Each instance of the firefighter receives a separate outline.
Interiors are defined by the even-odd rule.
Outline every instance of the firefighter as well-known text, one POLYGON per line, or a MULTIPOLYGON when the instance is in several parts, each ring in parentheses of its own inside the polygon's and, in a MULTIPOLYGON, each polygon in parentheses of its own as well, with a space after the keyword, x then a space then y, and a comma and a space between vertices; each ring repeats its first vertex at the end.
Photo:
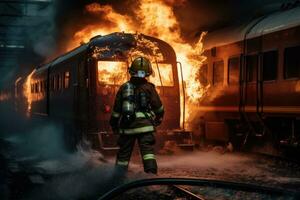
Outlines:
POLYGON ((113 132, 119 134, 118 144, 120 148, 117 154, 116 167, 125 171, 127 171, 132 151, 136 140, 138 141, 141 154, 143 161, 144 171, 147 173, 157 174, 157 163, 155 157, 153 145, 155 144, 155 139, 154 135, 155 131, 155 127, 162 123, 164 113, 164 109, 158 94, 155 89, 155 85, 147 81, 146 77, 150 76, 152 73, 152 69, 150 61, 147 58, 139 57, 134 60, 129 68, 129 72, 131 77, 129 81, 123 84, 118 91, 115 100, 110 122, 113 132))

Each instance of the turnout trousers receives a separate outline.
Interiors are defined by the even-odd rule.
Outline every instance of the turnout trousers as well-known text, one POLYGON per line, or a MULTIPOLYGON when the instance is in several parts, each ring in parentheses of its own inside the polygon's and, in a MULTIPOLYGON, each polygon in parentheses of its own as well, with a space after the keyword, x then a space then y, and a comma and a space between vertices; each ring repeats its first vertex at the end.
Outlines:
POLYGON ((151 173, 156 174, 157 172, 157 165, 155 157, 153 145, 155 144, 155 139, 153 133, 154 132, 147 132, 145 133, 141 133, 132 135, 128 135, 124 134, 120 135, 118 142, 118 144, 120 148, 117 155, 116 166, 125 170, 127 170, 132 152, 135 144, 135 142, 137 139, 143 162, 144 170, 147 173, 151 173))

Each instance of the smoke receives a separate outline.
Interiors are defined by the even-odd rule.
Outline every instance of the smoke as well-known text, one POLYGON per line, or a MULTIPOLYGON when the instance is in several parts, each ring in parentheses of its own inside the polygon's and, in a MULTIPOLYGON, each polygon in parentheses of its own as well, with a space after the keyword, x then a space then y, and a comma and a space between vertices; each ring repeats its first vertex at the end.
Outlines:
POLYGON ((39 161, 62 157, 68 154, 65 146, 63 128, 62 124, 53 122, 46 120, 42 118, 27 118, 24 113, 16 112, 13 107, 14 101, 10 101, 8 102, 1 102, 0 107, 0 131, 1 129, 0 136, 1 143, 5 144, 7 148, 0 151, 0 156, 3 155, 14 162, 22 162, 27 161, 31 163, 35 163, 39 161))
POLYGON ((223 154, 215 152, 196 152, 189 154, 177 155, 172 157, 168 156, 160 156, 158 159, 159 169, 160 167, 159 173, 166 177, 191 177, 208 178, 246 182, 253 183, 264 183, 268 185, 279 186, 285 185, 287 183, 296 185, 300 183, 300 179, 298 175, 296 177, 294 170, 290 168, 287 163, 277 163, 273 160, 263 158, 239 153, 223 154))
MULTIPOLYGON (((4 74, 0 80, 1 85, 23 73, 27 73, 32 70, 33 66, 40 64, 44 61, 59 55, 66 49, 66 46, 72 38, 75 33, 80 30, 87 24, 106 23, 105 15, 99 16, 92 15, 83 10, 85 6, 94 2, 93 0, 83 1, 76 1, 68 0, 62 1, 54 0, 52 3, 41 9, 29 8, 25 14, 35 16, 33 20, 29 21, 27 17, 18 17, 16 24, 28 24, 32 27, 24 30, 20 29, 10 29, 7 33, 18 34, 23 36, 26 49, 13 61, 7 61, 1 69, 1 74, 4 74)), ((256 0, 251 2, 244 0, 217 1, 177 0, 169 0, 164 2, 172 7, 175 15, 179 23, 182 35, 186 41, 194 41, 201 32, 206 30, 211 31, 235 23, 248 20, 250 18, 279 9, 281 3, 288 1, 286 0, 256 0)), ((116 0, 112 1, 102 0, 96 2, 106 6, 111 6, 114 10, 122 15, 131 16, 138 21, 138 17, 135 12, 139 5, 139 1, 127 0, 126 1, 116 0)))
POLYGON ((104 163, 99 160, 103 157, 100 153, 90 150, 78 149, 78 152, 53 159, 44 160, 37 163, 33 166, 39 169, 45 174, 51 175, 53 178, 49 180, 45 180, 44 184, 37 190, 32 191, 30 194, 30 199, 60 199, 65 200, 69 199, 96 198, 101 194, 102 194, 113 187, 119 182, 118 178, 114 177, 114 165, 111 163, 104 163))
MULTIPOLYGON (((215 1, 195 0, 166 0, 164 4, 171 6, 177 19, 178 20, 182 35, 186 41, 192 42, 195 38, 195 36, 203 31, 210 31, 237 23, 240 23, 248 20, 256 16, 273 11, 280 8, 281 3, 286 2, 286 0, 256 0, 251 2, 244 0, 231 0, 227 1, 219 0, 215 1)), ((101 11, 97 16, 90 14, 84 10, 85 6, 90 4, 96 2, 104 6, 111 6, 112 9, 121 15, 126 15, 131 17, 136 20, 135 23, 140 23, 138 19, 141 17, 135 14, 139 6, 139 1, 128 0, 124 1, 117 0, 111 1, 101 0, 103 1, 83 1, 75 2, 70 0, 57 3, 57 25, 60 27, 59 32, 60 38, 58 41, 62 47, 69 42, 64 41, 69 39, 78 31, 82 29, 87 24, 94 24, 111 23, 106 20, 106 15, 101 15, 101 11), (59 19, 64 18, 64 21, 59 19)))
MULTIPOLYGON (((13 174, 10 176, 16 176, 8 182, 5 181, 10 179, 1 174, 0 177, 4 179, 4 186, 11 189, 6 191, 22 190, 24 188, 28 188, 20 197, 27 199, 61 199, 65 200, 72 199, 77 199, 90 197, 95 198, 120 183, 120 179, 113 177, 115 172, 113 162, 104 162, 102 154, 96 151, 92 150, 86 145, 77 146, 77 151, 72 153, 66 150, 64 139, 63 127, 58 123, 33 119, 30 122, 25 119, 15 119, 10 123, 19 125, 15 127, 5 127, 1 126, 0 145, 0 162, 4 157, 4 165, 0 166, 0 171, 6 167, 13 174), (25 187, 19 185, 28 179, 30 180, 25 187), (22 174, 21 178, 14 174, 22 174), (41 184, 35 188, 34 184, 41 184)), ((13 196, 18 194, 10 194, 13 196)))
POLYGON ((63 135, 62 127, 56 124, 49 123, 46 125, 35 125, 31 130, 19 132, 11 133, 3 139, 12 145, 10 146, 13 148, 16 159, 26 159, 26 157, 30 157, 36 159, 46 159, 55 157, 59 157, 65 154, 66 152, 64 148, 63 135))
POLYGON ((31 42, 34 53, 44 58, 51 56, 49 55, 53 55, 56 49, 56 39, 55 34, 56 36, 55 15, 56 15, 55 10, 55 4, 51 5, 50 5, 43 9, 39 10, 35 15, 42 16, 42 20, 39 20, 38 25, 38 29, 34 31, 27 32, 29 44, 31 42))
POLYGON ((23 15, 9 19, 7 23, 16 25, 14 27, 6 28, 5 33, 6 33, 7 45, 16 44, 23 47, 13 48, 6 48, 5 51, 10 52, 15 57, 3 59, 0 66, 1 72, 0 85, 5 85, 8 83, 13 84, 14 80, 18 77, 28 73, 35 67, 45 61, 45 59, 54 54, 56 50, 56 35, 57 29, 55 20, 56 12, 56 1, 52 1, 54 2, 42 7, 37 4, 24 4, 24 9, 17 11, 23 15))

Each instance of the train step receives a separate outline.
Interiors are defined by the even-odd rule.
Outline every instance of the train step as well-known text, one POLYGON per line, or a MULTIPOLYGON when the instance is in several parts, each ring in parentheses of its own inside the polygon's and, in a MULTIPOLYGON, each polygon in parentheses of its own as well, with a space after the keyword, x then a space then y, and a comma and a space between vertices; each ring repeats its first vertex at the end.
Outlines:
POLYGON ((172 135, 173 137, 171 138, 175 141, 176 141, 178 147, 184 150, 194 150, 195 144, 194 145, 193 133, 192 131, 184 130, 178 129, 180 130, 174 130, 172 135))

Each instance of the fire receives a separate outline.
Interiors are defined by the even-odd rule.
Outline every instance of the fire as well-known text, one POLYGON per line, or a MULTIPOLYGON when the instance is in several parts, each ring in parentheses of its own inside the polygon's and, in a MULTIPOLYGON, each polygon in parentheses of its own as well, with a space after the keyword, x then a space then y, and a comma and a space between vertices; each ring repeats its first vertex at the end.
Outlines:
POLYGON ((157 86, 173 86, 174 84, 172 69, 172 66, 169 64, 156 63, 152 63, 153 72, 154 72, 149 78, 151 82, 157 86))
POLYGON ((79 44, 83 42, 85 43, 89 41, 92 37, 99 35, 106 35, 113 32, 121 32, 119 31, 128 32, 133 32, 131 31, 135 29, 134 28, 132 20, 129 16, 119 14, 114 11, 111 6, 107 5, 103 6, 97 3, 93 3, 86 6, 86 11, 91 14, 95 17, 104 16, 98 24, 92 24, 86 25, 86 27, 79 31, 75 33, 74 38, 73 36, 72 42, 69 46, 67 50, 71 50, 79 44))
POLYGON ((124 83, 128 78, 126 73, 123 72, 127 70, 127 64, 124 62, 103 61, 102 61, 98 61, 98 75, 99 73, 98 79, 99 83, 115 85, 120 85, 124 83))
POLYGON ((35 71, 35 69, 27 76, 26 81, 23 86, 24 97, 25 96, 27 100, 27 117, 30 114, 31 110, 31 106, 33 99, 33 97, 31 91, 31 78, 35 71))
MULTIPOLYGON (((140 6, 135 7, 134 16, 123 15, 118 13, 109 5, 102 5, 95 3, 86 6, 86 12, 96 17, 102 17, 98 24, 88 24, 80 31, 76 32, 68 49, 73 48, 82 42, 87 42, 91 38, 97 35, 102 35, 114 32, 118 32, 141 33, 159 38, 169 43, 175 50, 178 61, 182 63, 183 69, 183 76, 186 93, 186 105, 187 121, 189 121, 188 117, 191 111, 189 108, 198 103, 207 88, 201 85, 199 81, 197 81, 197 75, 202 64, 206 58, 202 56, 203 50, 202 40, 206 33, 202 33, 197 43, 193 45, 187 43, 181 36, 181 32, 179 24, 173 11, 172 4, 175 1, 153 0, 139 0, 138 5, 140 6)), ((181 95, 181 103, 183 100, 183 95, 181 95)))

